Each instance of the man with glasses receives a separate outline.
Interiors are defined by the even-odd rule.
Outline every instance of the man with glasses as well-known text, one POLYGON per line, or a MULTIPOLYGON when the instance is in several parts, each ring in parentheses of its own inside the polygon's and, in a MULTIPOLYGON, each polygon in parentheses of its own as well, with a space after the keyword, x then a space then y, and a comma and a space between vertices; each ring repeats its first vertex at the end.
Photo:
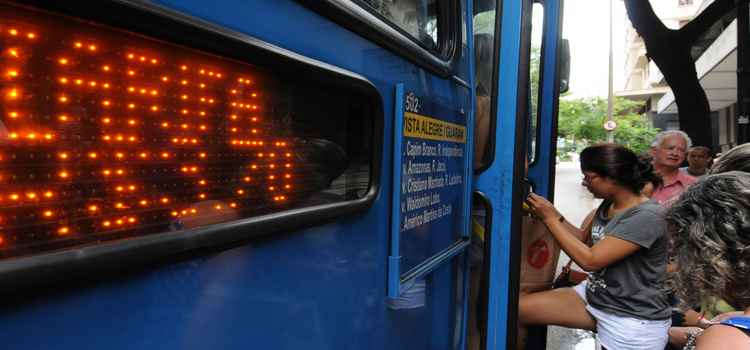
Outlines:
POLYGON ((662 185, 655 189, 653 193, 652 198, 665 208, 670 207, 688 187, 696 181, 695 177, 691 176, 685 172, 680 171, 680 167, 685 160, 687 151, 691 144, 691 140, 687 134, 678 130, 669 130, 658 133, 652 145, 650 153, 653 158, 653 165, 656 172, 662 179, 662 185))

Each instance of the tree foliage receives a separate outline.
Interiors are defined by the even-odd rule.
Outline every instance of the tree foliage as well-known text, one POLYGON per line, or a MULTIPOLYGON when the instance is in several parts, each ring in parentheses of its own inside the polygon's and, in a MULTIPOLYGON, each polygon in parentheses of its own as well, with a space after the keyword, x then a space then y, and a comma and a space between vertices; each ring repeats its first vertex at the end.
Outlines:
MULTIPOLYGON (((607 99, 598 98, 560 99, 559 106, 558 136, 574 142, 581 147, 600 142, 606 142, 608 132, 602 127, 607 119, 607 99)), ((654 137, 659 130, 652 127, 648 118, 637 112, 643 104, 622 98, 616 98, 613 107, 613 114, 617 127, 614 132, 614 139, 616 143, 627 146, 638 153, 647 151, 654 137)))

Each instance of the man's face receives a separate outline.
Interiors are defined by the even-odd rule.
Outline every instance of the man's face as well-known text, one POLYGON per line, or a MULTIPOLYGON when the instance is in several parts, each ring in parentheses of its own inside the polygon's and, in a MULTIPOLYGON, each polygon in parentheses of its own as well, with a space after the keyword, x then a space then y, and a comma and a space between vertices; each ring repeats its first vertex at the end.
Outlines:
POLYGON ((685 139, 679 135, 670 135, 663 139, 660 145, 652 148, 651 153, 654 159, 654 164, 661 167, 668 168, 678 169, 685 159, 687 146, 685 139))
POLYGON ((688 153, 687 160, 691 168, 696 169, 703 169, 707 167, 709 159, 709 155, 702 149, 693 149, 688 153))

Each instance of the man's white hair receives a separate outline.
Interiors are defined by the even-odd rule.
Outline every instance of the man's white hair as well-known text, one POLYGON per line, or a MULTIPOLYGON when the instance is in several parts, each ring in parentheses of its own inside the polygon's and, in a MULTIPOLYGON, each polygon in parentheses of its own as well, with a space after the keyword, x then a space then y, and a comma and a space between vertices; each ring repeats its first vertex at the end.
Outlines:
POLYGON ((677 135, 681 136, 685 140, 687 148, 688 149, 692 147, 692 141, 688 135, 684 132, 680 130, 667 130, 659 133, 655 136, 654 140, 651 145, 651 147, 655 147, 660 146, 664 139, 670 136, 677 135))

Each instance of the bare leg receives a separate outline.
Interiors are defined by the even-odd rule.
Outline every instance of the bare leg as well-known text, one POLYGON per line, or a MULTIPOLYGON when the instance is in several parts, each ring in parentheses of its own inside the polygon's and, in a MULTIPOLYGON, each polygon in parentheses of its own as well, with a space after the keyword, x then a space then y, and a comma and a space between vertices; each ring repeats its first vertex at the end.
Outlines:
POLYGON ((519 324, 523 326, 526 325, 554 325, 572 328, 595 330, 596 326, 596 322, 590 314, 586 311, 584 302, 576 293, 572 288, 561 288, 547 291, 529 294, 525 295, 521 295, 519 302, 519 324))

